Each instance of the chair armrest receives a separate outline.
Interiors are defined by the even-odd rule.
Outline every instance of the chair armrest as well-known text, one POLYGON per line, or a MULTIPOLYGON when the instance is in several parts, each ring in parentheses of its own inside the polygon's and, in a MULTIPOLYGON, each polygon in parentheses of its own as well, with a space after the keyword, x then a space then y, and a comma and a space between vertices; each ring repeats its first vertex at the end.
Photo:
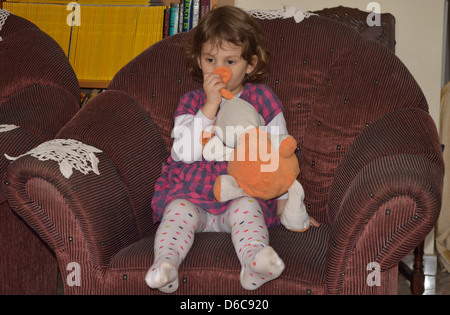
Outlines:
MULTIPOLYGON (((79 108, 79 102, 72 94, 65 90, 51 86, 38 86, 25 89, 13 95, 0 105, 0 178, 2 177, 6 168, 10 163, 5 154, 11 156, 18 156, 28 151, 40 143, 54 138, 57 133, 75 114, 79 108)), ((0 202, 4 201, 4 196, 0 185, 0 202)))
POLYGON ((435 125, 431 118, 426 112, 415 109, 404 109, 389 114, 375 121, 357 137, 338 167, 329 196, 329 214, 332 227, 329 242, 330 246, 327 256, 327 269, 326 273, 327 287, 330 293, 336 293, 340 291, 344 282, 346 272, 352 267, 364 270, 370 262, 378 262, 382 271, 390 269, 419 244, 433 228, 439 216, 441 204, 444 167, 441 149, 435 125))
POLYGON ((149 218, 151 199, 154 192, 154 185, 161 173, 162 163, 166 161, 169 155, 159 132, 149 115, 138 102, 123 91, 109 90, 98 95, 87 103, 63 129, 58 133, 57 138, 74 139, 95 147, 101 150, 111 159, 127 189, 137 219, 140 224, 141 234, 144 238, 149 235, 153 218, 149 218))
MULTIPOLYGON (((71 143, 81 143, 90 150, 84 155, 92 158, 87 168, 70 168, 67 172, 67 163, 72 166, 70 159, 66 162, 36 158, 29 154, 19 158, 7 168, 3 184, 7 198, 13 208, 57 253, 61 252, 66 259, 76 261, 89 258, 86 262, 94 266, 106 266, 113 255, 123 248, 150 234, 152 230, 152 214, 150 206, 154 183, 160 174, 162 160, 167 158, 167 153, 161 140, 147 113, 132 99, 123 92, 109 91, 97 96, 81 109, 65 127, 57 135, 58 139, 47 142, 32 151, 41 151, 51 144, 67 141, 71 143)), ((64 151, 69 144, 63 144, 64 151)))
POLYGON ((67 179, 61 172, 59 163, 49 160, 43 161, 29 155, 18 158, 6 170, 3 182, 4 190, 11 207, 49 246, 55 253, 64 253, 68 263, 72 261, 88 266, 106 266, 113 255, 122 248, 140 239, 130 200, 126 189, 110 159, 104 153, 95 153, 99 161, 98 167, 99 175, 92 172, 86 174, 76 171, 67 179))
MULTIPOLYGON (((24 153, 41 143, 40 139, 39 139, 32 134, 26 130, 15 125, 9 124, 0 125, 0 178, 2 178, 5 171, 11 161, 7 159, 6 155, 16 156, 24 153)), ((0 184, 0 204, 6 200, 4 194, 2 186, 0 184)))

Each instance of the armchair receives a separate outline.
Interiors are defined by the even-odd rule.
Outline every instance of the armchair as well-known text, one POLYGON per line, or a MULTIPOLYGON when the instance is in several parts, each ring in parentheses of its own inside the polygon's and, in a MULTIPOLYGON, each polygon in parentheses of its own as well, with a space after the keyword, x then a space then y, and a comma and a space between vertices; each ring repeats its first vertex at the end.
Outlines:
MULTIPOLYGON (((305 201, 309 214, 321 223, 319 228, 312 227, 304 233, 294 233, 279 225, 270 229, 271 244, 286 264, 286 269, 279 278, 254 291, 245 291, 239 284, 240 266, 227 233, 201 233, 179 270, 180 284, 177 294, 397 294, 398 262, 420 243, 432 229, 439 215, 444 167, 436 128, 430 116, 424 95, 409 71, 389 49, 332 19, 314 15, 297 24, 294 19, 260 20, 272 55, 270 75, 264 83, 271 87, 283 103, 288 130, 297 140, 301 172, 299 179, 305 190, 305 201)), ((42 151, 49 157, 54 152, 58 157, 70 146, 85 153, 79 156, 80 164, 70 164, 71 172, 61 172, 61 163, 53 160, 40 161, 32 152, 19 158, 8 167, 3 183, 7 198, 15 211, 40 235, 55 252, 64 279, 68 275, 80 281, 65 281, 65 294, 163 294, 146 286, 144 276, 153 261, 153 245, 156 226, 152 221, 150 205, 154 184, 170 151, 173 115, 181 95, 190 90, 201 87, 201 83, 193 81, 184 66, 179 50, 189 34, 184 33, 169 37, 149 48, 119 71, 106 91, 88 103, 75 116, 42 151)))
MULTIPOLYGON (((5 155, 16 156, 25 153, 37 145, 53 138, 62 126, 66 124, 79 108, 80 91, 77 79, 63 51, 54 40, 30 22, 5 10, 0 10, 0 27, 0 178, 3 178, 5 170, 10 163, 5 155)), ((57 282, 57 262, 51 250, 27 224, 11 210, 2 186, 0 188, 0 295, 9 294, 56 294, 57 282)))

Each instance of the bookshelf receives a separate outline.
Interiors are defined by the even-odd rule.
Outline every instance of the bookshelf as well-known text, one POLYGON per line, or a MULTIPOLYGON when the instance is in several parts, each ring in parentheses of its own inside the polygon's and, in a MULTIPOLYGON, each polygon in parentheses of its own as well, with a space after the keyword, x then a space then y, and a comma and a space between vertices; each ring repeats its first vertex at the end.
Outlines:
MULTIPOLYGON (((221 6, 228 5, 233 6, 235 5, 235 1, 233 0, 214 0, 212 1, 211 2, 213 9, 215 5, 216 6, 221 6)), ((168 6, 172 3, 180 3, 180 0, 163 0, 164 5, 168 6)))
MULTIPOLYGON (((81 89, 103 89, 107 88, 112 77, 127 63, 145 49, 163 38, 165 10, 169 10, 173 3, 180 3, 184 0, 162 0, 158 1, 130 0, 113 0, 107 1, 81 0, 0 0, 0 7, 31 21, 57 41, 65 52, 79 80, 81 89), (71 12, 68 4, 75 1, 80 4, 80 18, 81 22, 78 27, 74 18, 72 25, 69 25, 71 12), (127 6, 127 2, 132 4, 127 6)), ((211 0, 210 5, 212 9, 217 6, 230 5, 234 6, 234 0, 211 0)))

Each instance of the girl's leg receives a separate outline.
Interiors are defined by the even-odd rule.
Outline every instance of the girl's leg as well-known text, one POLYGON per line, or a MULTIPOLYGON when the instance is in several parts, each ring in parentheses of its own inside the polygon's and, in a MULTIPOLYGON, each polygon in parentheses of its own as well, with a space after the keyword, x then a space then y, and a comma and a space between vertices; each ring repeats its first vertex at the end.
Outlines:
POLYGON ((280 276, 285 267, 283 262, 278 255, 269 244, 269 235, 268 231, 261 208, 256 200, 250 197, 243 197, 232 203, 227 212, 221 216, 220 221, 231 234, 235 250, 242 266, 240 277, 241 285, 248 290, 253 290, 258 288, 265 283, 280 276))
POLYGON ((148 286, 152 288, 157 288, 161 291, 167 293, 171 293, 177 290, 178 286, 178 268, 185 258, 194 241, 194 235, 196 231, 200 231, 205 228, 206 212, 185 200, 180 199, 172 202, 166 207, 163 215, 163 219, 158 228, 155 239, 154 251, 155 257, 154 263, 148 271, 145 280, 148 286))

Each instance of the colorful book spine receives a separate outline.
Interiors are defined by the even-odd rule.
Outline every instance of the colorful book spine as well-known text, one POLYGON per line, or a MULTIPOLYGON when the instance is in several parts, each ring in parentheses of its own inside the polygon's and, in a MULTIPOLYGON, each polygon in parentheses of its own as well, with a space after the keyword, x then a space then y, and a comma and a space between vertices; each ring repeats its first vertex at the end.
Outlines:
POLYGON ((170 19, 169 32, 169 36, 173 35, 178 33, 179 17, 179 10, 180 4, 176 3, 171 3, 170 8, 170 19))
POLYGON ((183 0, 184 2, 183 24, 183 26, 182 31, 185 32, 189 31, 191 28, 191 16, 192 0, 183 0))
POLYGON ((200 0, 190 0, 192 1, 191 10, 190 29, 195 28, 197 25, 200 18, 200 0))
POLYGON ((210 11, 211 7, 211 1, 209 0, 201 0, 200 17, 202 17, 208 13, 210 11))
POLYGON ((184 32, 183 31, 184 13, 184 0, 182 0, 180 1, 179 12, 179 16, 178 33, 184 32))
POLYGON ((169 36, 170 20, 171 15, 170 14, 170 8, 166 8, 164 9, 163 20, 163 38, 165 38, 169 36))

